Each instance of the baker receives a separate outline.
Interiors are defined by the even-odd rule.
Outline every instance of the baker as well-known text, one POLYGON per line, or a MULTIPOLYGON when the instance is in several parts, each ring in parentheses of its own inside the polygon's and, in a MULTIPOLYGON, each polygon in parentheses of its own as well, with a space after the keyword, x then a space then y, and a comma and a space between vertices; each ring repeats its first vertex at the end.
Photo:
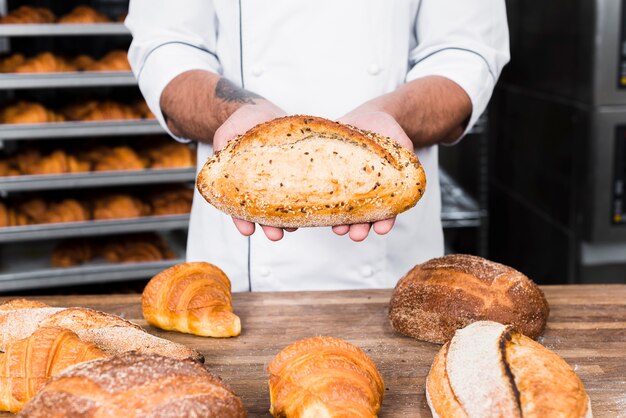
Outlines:
POLYGON ((393 219, 367 224, 287 231, 261 225, 264 234, 254 233, 256 225, 240 220, 232 220, 207 203, 196 191, 193 204, 187 249, 187 261, 209 261, 221 267, 231 279, 234 291, 382 288, 394 287, 398 279, 417 263, 443 254, 443 235, 440 217, 441 200, 438 179, 438 143, 454 143, 468 131, 485 109, 500 72, 509 59, 507 26, 504 0, 317 0, 131 0, 126 24, 134 36, 128 57, 147 103, 165 129, 179 141, 198 141, 198 167, 230 140, 259 123, 288 114, 309 114, 333 119, 388 136, 416 151, 427 175, 426 193, 417 206, 393 219))

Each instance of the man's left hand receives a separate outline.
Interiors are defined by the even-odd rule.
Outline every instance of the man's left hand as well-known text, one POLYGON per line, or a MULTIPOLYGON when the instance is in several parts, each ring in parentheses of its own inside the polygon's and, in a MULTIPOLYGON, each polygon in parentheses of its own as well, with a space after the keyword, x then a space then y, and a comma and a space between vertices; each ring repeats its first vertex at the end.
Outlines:
MULTIPOLYGON (((338 121, 361 129, 377 133, 390 138, 396 141, 401 145, 413 152, 414 146, 411 140, 397 121, 388 113, 377 110, 369 110, 358 108, 353 111, 340 118, 338 121)), ((349 234, 350 239, 357 242, 365 240, 372 228, 377 234, 382 235, 387 234, 393 228, 395 221, 395 217, 383 220, 372 223, 365 223, 359 224, 334 226, 332 229, 336 234, 341 235, 349 234)))

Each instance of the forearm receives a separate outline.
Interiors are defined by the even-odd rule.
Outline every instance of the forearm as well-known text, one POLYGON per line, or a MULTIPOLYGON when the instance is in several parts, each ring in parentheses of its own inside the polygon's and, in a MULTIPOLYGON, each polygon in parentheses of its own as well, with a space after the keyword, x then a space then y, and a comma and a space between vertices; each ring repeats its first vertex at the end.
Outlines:
POLYGON ((463 89, 452 81, 443 77, 431 76, 414 80, 401 86, 391 93, 375 98, 361 106, 362 110, 382 111, 390 114, 400 124, 415 146, 420 147, 431 145, 442 142, 449 143, 459 138, 463 133, 471 115, 472 107, 470 99, 463 89))
POLYGON ((261 96, 240 88, 225 78, 217 74, 201 70, 193 70, 184 73, 172 80, 163 91, 160 101, 161 108, 169 129, 177 136, 183 137, 207 143, 211 143, 213 137, 218 128, 237 110, 243 106, 256 104, 265 101, 261 96))

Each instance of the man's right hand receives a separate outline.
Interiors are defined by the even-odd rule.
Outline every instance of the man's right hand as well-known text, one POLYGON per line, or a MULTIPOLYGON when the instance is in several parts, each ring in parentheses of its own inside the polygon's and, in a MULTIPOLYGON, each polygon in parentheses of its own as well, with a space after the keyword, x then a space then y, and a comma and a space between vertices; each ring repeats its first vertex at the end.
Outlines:
MULTIPOLYGON (((253 127, 261 123, 287 115, 284 111, 267 100, 261 99, 255 99, 255 104, 247 104, 242 106, 234 112, 216 131, 213 140, 213 144, 214 152, 218 152, 231 140, 244 133, 253 127)), ((244 220, 233 218, 233 221, 238 230, 242 235, 249 236, 253 234, 255 230, 255 224, 244 220)), ((284 230, 280 228, 260 225, 268 239, 275 241, 282 239, 284 235, 284 230)), ((284 229, 291 233, 294 229, 284 229)))

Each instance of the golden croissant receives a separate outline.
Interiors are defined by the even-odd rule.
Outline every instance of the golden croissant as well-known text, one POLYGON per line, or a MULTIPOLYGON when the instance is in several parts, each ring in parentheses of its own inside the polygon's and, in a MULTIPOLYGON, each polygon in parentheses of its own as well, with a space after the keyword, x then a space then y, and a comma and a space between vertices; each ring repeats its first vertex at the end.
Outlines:
POLYGON ((217 337, 228 337, 240 335, 241 329, 240 318, 232 312, 231 284, 225 273, 212 264, 203 262, 177 264, 152 278, 144 290, 142 298, 143 314, 148 323, 156 327, 167 330, 173 330, 202 336, 217 337))
POLYGON ((17 412, 43 387, 48 378, 75 364, 107 357, 95 344, 84 342, 72 331, 58 327, 44 327, 39 329, 29 337, 9 345, 4 353, 0 353, 0 410, 4 411, 17 412))
POLYGON ((283 349, 268 365, 271 404, 270 411, 274 417, 295 418, 318 417, 333 418, 372 418, 377 416, 383 399, 384 383, 375 365, 367 355, 356 346, 337 338, 321 336, 298 341, 283 349))

